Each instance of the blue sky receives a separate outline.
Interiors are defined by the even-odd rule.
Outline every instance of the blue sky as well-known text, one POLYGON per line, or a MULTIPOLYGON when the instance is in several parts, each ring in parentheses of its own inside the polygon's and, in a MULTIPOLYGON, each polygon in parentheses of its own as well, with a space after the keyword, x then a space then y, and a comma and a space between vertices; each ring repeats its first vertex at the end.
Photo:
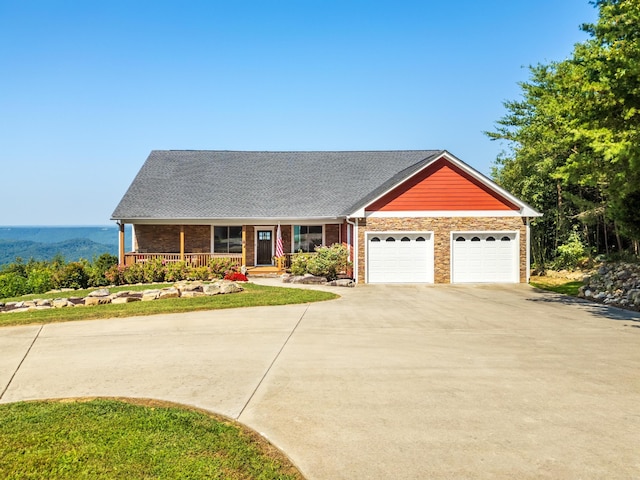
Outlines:
POLYGON ((0 0, 0 159, 3 165, 0 189, 0 225, 88 225, 105 224, 151 149, 335 150, 446 149, 486 175, 503 146, 483 136, 504 113, 502 101, 519 98, 518 82, 528 79, 528 65, 566 59, 575 44, 587 38, 578 25, 596 20, 597 12, 586 0, 389 1, 311 0, 146 1, 0 0))

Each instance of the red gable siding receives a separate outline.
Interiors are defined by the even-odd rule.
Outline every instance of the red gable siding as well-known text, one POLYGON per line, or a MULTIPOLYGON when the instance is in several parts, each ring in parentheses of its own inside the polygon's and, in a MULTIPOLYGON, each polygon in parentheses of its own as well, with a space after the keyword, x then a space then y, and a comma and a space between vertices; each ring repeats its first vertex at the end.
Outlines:
POLYGON ((470 175, 447 160, 442 158, 409 180, 399 186, 366 208, 367 211, 409 211, 432 210, 438 211, 457 210, 520 210, 517 206, 497 194, 470 175))

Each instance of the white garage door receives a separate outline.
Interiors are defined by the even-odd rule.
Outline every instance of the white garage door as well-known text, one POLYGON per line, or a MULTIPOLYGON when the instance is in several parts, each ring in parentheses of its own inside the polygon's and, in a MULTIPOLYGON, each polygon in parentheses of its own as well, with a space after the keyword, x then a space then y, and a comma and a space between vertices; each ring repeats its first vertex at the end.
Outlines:
POLYGON ((367 275, 369 283, 433 283, 433 242, 431 233, 403 233, 394 232, 390 233, 377 233, 368 235, 367 246, 367 275))
POLYGON ((452 238, 452 282, 459 283, 492 282, 496 283, 503 282, 514 283, 519 281, 518 268, 518 247, 517 236, 515 232, 511 233, 496 232, 494 233, 453 233, 452 238))

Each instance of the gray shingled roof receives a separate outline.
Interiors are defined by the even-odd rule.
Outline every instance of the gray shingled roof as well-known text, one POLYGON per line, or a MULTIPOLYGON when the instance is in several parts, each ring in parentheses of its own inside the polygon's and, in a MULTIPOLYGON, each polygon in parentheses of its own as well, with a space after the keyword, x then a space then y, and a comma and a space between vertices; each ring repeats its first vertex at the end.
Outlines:
POLYGON ((405 151, 285 152, 201 151, 173 151, 152 151, 112 215, 112 219, 187 219, 340 217, 351 213, 444 153, 443 150, 405 151))

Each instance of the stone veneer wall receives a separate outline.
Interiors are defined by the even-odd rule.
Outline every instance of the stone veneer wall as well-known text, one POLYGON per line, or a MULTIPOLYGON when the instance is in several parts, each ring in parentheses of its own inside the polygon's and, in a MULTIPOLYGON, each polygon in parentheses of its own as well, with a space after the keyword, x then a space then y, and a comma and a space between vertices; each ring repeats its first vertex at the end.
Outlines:
MULTIPOLYGON (((136 243, 134 247, 137 252, 146 253, 180 253, 180 225, 153 225, 139 224, 135 226, 135 235, 136 243)), ((184 225, 185 252, 196 253, 209 253, 211 250, 211 225, 184 225)))
POLYGON ((358 237, 358 282, 364 283, 366 278, 365 243, 365 233, 376 231, 426 231, 433 232, 434 240, 434 283, 450 283, 450 262, 451 254, 450 231, 519 231, 520 244, 519 246, 520 282, 526 282, 526 219, 519 217, 453 217, 431 218, 371 218, 359 220, 358 237))

